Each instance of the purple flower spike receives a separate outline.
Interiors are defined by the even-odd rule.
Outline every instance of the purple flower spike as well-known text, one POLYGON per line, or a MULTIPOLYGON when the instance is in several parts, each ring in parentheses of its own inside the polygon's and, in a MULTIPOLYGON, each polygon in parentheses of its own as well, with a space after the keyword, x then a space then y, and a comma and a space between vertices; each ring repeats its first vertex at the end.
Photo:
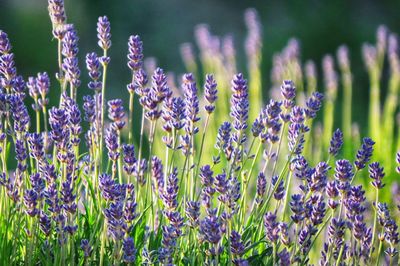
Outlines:
POLYGON ((261 135, 265 128, 263 124, 262 123, 262 118, 260 113, 260 116, 254 120, 251 130, 253 137, 259 137, 261 135))
POLYGON ((118 132, 112 127, 108 127, 110 128, 107 128, 105 139, 106 146, 108 150, 108 155, 111 160, 116 161, 118 160, 120 154, 119 151, 118 136, 118 132))
POLYGON ((205 165, 200 168, 200 172, 199 177, 201 178, 201 182, 204 187, 212 187, 214 182, 213 173, 212 169, 211 169, 210 165, 205 165))
POLYGON ((89 95, 83 97, 84 105, 83 103, 84 115, 84 120, 90 123, 94 123, 96 118, 96 109, 95 111, 96 103, 94 98, 93 98, 89 95))
MULTIPOLYGON (((37 82, 35 77, 29 77, 27 82, 26 85, 28 89, 29 94, 33 99, 37 99, 39 95, 39 94, 37 86, 37 82)), ((37 107, 35 106, 33 106, 33 109, 37 109, 37 107)))
POLYGON ((302 196, 299 194, 294 194, 293 196, 292 194, 292 199, 290 203, 290 207, 293 213, 293 214, 291 217, 294 223, 298 224, 299 223, 304 220, 304 204, 302 196))
POLYGON ((23 96, 21 95, 13 94, 8 96, 7 101, 9 103, 12 116, 14 120, 14 130, 17 132, 22 133, 27 131, 29 126, 30 119, 27 108, 26 107, 23 101, 23 96))
POLYGON ((290 254, 285 247, 281 252, 280 251, 278 255, 279 259, 279 264, 280 266, 291 265, 290 254))
POLYGON ((312 205, 311 213, 310 217, 312 222, 314 226, 316 226, 322 223, 324 218, 326 209, 326 205, 324 201, 322 196, 319 196, 313 206, 312 205))
POLYGON ((332 94, 336 93, 337 85, 337 75, 334 68, 334 61, 332 56, 330 55, 325 55, 323 59, 322 66, 323 64, 323 69, 325 86, 327 90, 329 98, 330 97, 332 97, 332 94))
POLYGON ((278 224, 276 220, 276 215, 270 212, 267 212, 264 216, 264 223, 266 235, 269 241, 274 242, 275 242, 278 240, 279 236, 278 237, 279 229, 278 224))
POLYGON ((79 135, 81 134, 82 130, 81 125, 80 127, 81 119, 81 114, 79 109, 75 101, 70 98, 67 98, 64 102, 65 109, 68 117, 69 126, 71 135, 72 135, 71 139, 71 143, 74 145, 78 145, 80 141, 79 135))
POLYGON ((177 198, 178 194, 178 173, 177 168, 174 168, 173 172, 169 175, 167 182, 166 189, 161 192, 160 196, 163 201, 165 206, 170 210, 174 210, 177 208, 178 204, 177 198))
POLYGON ((0 85, 3 87, 11 87, 14 79, 16 76, 16 69, 14 59, 14 55, 12 53, 8 54, 0 55, 0 74, 4 76, 4 79, 1 80, 1 84, 0 85))
POLYGON ((24 204, 26 208, 26 212, 29 216, 33 217, 37 215, 39 212, 38 208, 37 210, 37 205, 38 195, 36 191, 32 189, 25 191, 24 200, 24 204))
POLYGON ((17 165, 17 169, 22 172, 24 172, 27 168, 26 160, 27 156, 28 156, 27 151, 25 144, 25 143, 23 140, 17 139, 15 143, 15 146, 16 158, 18 162, 17 165))
POLYGON ((217 139, 215 147, 223 152, 224 152, 228 159, 229 161, 232 152, 232 148, 231 133, 232 130, 231 123, 227 122, 223 122, 218 131, 217 139))
POLYGON ((195 201, 190 201, 186 202, 185 212, 187 217, 188 217, 188 225, 193 228, 198 226, 199 225, 200 207, 200 203, 195 201))
POLYGON ((266 190, 267 181, 265 176, 263 172, 261 172, 258 174, 257 181, 257 195, 256 200, 257 204, 262 204, 263 200, 266 190))
POLYGON ((184 100, 180 97, 174 97, 172 101, 173 101, 172 105, 171 120, 173 127, 177 130, 178 130, 182 129, 184 125, 185 113, 185 104, 184 100))
POLYGON ((129 237, 128 237, 123 240, 123 256, 122 258, 125 263, 135 263, 136 257, 136 253, 137 251, 134 245, 134 243, 133 238, 129 237))
POLYGON ((71 28, 65 35, 63 39, 63 47, 62 52, 65 57, 63 60, 62 67, 65 73, 65 79, 70 82, 71 82, 74 87, 80 87, 80 81, 79 79, 80 75, 80 71, 78 65, 78 60, 77 56, 78 52, 78 37, 76 32, 74 28, 71 28))
POLYGON ((290 114, 290 122, 288 132, 288 136, 289 144, 288 142, 289 150, 294 154, 299 155, 301 154, 304 147, 304 141, 305 143, 304 134, 310 129, 304 124, 305 118, 305 111, 302 107, 295 106, 290 114))
MULTIPOLYGON (((241 131, 247 129, 247 122, 249 110, 248 91, 247 85, 247 81, 244 79, 242 74, 238 74, 234 76, 234 77, 231 83, 232 85, 231 89, 233 93, 230 100, 231 106, 231 111, 230 116, 234 119, 233 126, 237 131, 241 131)), ((245 141, 243 140, 236 140, 239 141, 245 141)))
POLYGON ((180 97, 172 97, 165 100, 163 107, 162 118, 165 123, 162 128, 168 132, 169 132, 174 128, 179 131, 184 126, 185 112, 185 105, 184 100, 180 97))
POLYGON ((216 210, 210 210, 207 216, 201 221, 200 226, 200 232, 202 239, 212 244, 218 244, 222 236, 221 225, 216 216, 216 210))
POLYGON ((193 125, 201 119, 198 117, 199 111, 199 101, 197 93, 197 89, 193 74, 188 73, 183 76, 182 81, 182 87, 184 92, 185 110, 185 131, 189 134, 195 134, 198 132, 198 128, 193 125))
POLYGON ((327 173, 330 168, 330 166, 325 162, 320 162, 316 167, 314 172, 311 176, 311 180, 310 187, 311 191, 321 191, 325 190, 327 182, 327 173))
POLYGON ((400 175, 400 151, 396 153, 396 162, 398 165, 396 168, 396 170, 400 175))
MULTIPOLYGON (((13 91, 17 94, 25 94, 26 84, 22 76, 17 76, 13 79, 12 84, 13 82, 13 91)), ((42 99, 39 99, 39 103, 42 104, 42 99)), ((46 100, 45 99, 47 105, 47 98, 46 100)), ((1 87, 1 83, 0 81, 0 85, 1 87)))
POLYGON ((39 161, 44 158, 45 153, 44 150, 44 142, 42 134, 36 133, 31 133, 27 135, 27 140, 29 145, 30 151, 30 155, 38 161, 39 161))
POLYGON ((123 157, 124 165, 124 169, 127 174, 128 175, 132 175, 134 170, 134 166, 137 160, 135 156, 135 150, 134 145, 133 145, 126 144, 122 146, 124 158, 123 157))
POLYGON ((162 162, 157 156, 153 156, 151 160, 151 175, 154 181, 153 180, 153 185, 155 189, 161 193, 164 188, 164 183, 163 166, 162 162))
POLYGON ((120 130, 124 127, 125 123, 123 120, 125 116, 124 108, 123 107, 123 103, 121 99, 115 99, 113 100, 108 101, 108 116, 113 122, 113 123, 119 131, 120 130))
POLYGON ((260 60, 258 59, 262 44, 262 30, 260 21, 256 10, 252 8, 250 8, 245 11, 245 22, 248 29, 248 35, 246 39, 245 46, 246 53, 248 58, 250 59, 252 64, 256 63, 256 60, 260 60))
POLYGON ((316 117, 316 114, 320 109, 322 105, 322 101, 324 97, 323 94, 322 94, 318 92, 314 92, 311 96, 307 101, 306 103, 307 109, 306 107, 305 111, 307 118, 311 118, 311 119, 316 117))
POLYGON ((206 76, 206 81, 204 87, 204 96, 208 103, 204 108, 208 113, 212 113, 214 111, 215 107, 214 103, 217 99, 217 88, 216 90, 217 84, 213 75, 209 74, 207 75, 206 76))
POLYGON ((79 50, 78 47, 78 41, 79 39, 76 30, 73 28, 71 28, 65 35, 62 45, 62 54, 66 57, 70 58, 78 56, 77 55, 79 50))
POLYGON ((279 235, 281 243, 282 243, 286 246, 290 246, 289 245, 291 241, 291 240, 289 236, 289 229, 288 224, 284 222, 280 222, 278 228, 279 226, 279 235))
POLYGON ((373 180, 371 183, 376 189, 380 189, 384 187, 386 185, 384 184, 383 184, 382 180, 385 175, 383 167, 380 167, 380 165, 378 162, 374 162, 369 165, 369 170, 370 178, 374 179, 373 180))
POLYGON ((111 32, 110 23, 107 17, 105 16, 103 16, 98 18, 97 27, 97 31, 98 43, 99 47, 103 49, 104 50, 108 50, 111 46, 111 32))
POLYGON ((138 35, 134 35, 129 37, 128 46, 128 51, 129 51, 127 56, 128 60, 128 66, 132 71, 136 71, 142 68, 143 62, 143 44, 139 36, 138 35))
POLYGON ((37 88, 40 94, 44 97, 48 94, 50 85, 50 80, 48 74, 45 72, 41 73, 39 73, 37 74, 36 83, 37 88))
POLYGON ((123 204, 120 200, 116 202, 112 202, 109 207, 103 211, 104 214, 107 219, 107 222, 108 232, 112 237, 115 241, 119 241, 123 239, 125 233, 126 225, 123 219, 123 204))
POLYGON ((129 92, 133 91, 141 97, 146 96, 149 90, 146 86, 148 82, 147 74, 146 73, 143 69, 139 69, 139 70, 135 72, 135 81, 133 85, 132 83, 127 85, 128 89, 129 92))
POLYGON ((241 235, 237 232, 234 230, 233 230, 230 236, 231 244, 231 252, 236 255, 242 255, 245 249, 245 247, 241 239, 241 235))
POLYGON ((300 179, 301 180, 309 180, 310 176, 311 178, 312 173, 311 169, 307 161, 304 157, 300 155, 299 157, 298 155, 294 161, 294 176, 300 179))
POLYGON ((127 223, 131 223, 138 215, 137 211, 136 213, 137 204, 134 200, 133 198, 126 200, 124 211, 124 218, 127 223))
POLYGON ((7 54, 11 52, 11 49, 12 47, 8 38, 8 37, 7 33, 1 30, 0 31, 0 54, 7 54))
POLYGON ((172 93, 170 89, 167 84, 167 78, 165 74, 164 73, 163 69, 159 68, 157 68, 154 73, 152 77, 152 86, 150 91, 151 95, 153 101, 157 104, 161 103, 166 97, 170 97, 172 93))
POLYGON ((296 89, 292 80, 286 80, 283 83, 282 87, 281 85, 281 94, 284 100, 283 101, 283 106, 288 110, 292 110, 290 109, 294 107, 294 99, 296 95, 296 89))
POLYGON ((275 187, 276 185, 276 189, 274 193, 274 198, 278 201, 283 199, 285 191, 284 190, 284 184, 283 180, 280 181, 278 185, 277 186, 278 176, 273 176, 272 179, 272 186, 275 187))
POLYGON ((339 192, 337 186, 337 181, 330 181, 327 183, 326 192, 326 193, 329 198, 328 202, 328 206, 332 209, 336 209, 338 202, 334 200, 339 194, 339 192))
POLYGON ((330 155, 335 156, 337 155, 340 149, 343 144, 343 133, 339 130, 341 129, 337 129, 334 133, 330 142, 329 153, 330 155))
POLYGON ((215 178, 215 189, 221 194, 225 194, 227 192, 228 188, 228 182, 226 177, 226 173, 224 173, 217 175, 215 178))
POLYGON ((81 242, 80 246, 83 251, 84 255, 85 259, 86 258, 90 257, 90 255, 92 251, 92 247, 90 245, 89 241, 86 239, 82 239, 81 242))
POLYGON ((364 138, 363 141, 363 143, 361 147, 357 153, 356 158, 355 164, 357 169, 360 170, 364 168, 369 161, 372 155, 373 151, 373 146, 375 143, 372 139, 368 138, 364 138))
POLYGON ((42 198, 43 196, 44 191, 45 187, 45 182, 44 180, 39 173, 35 173, 35 174, 30 175, 30 182, 33 190, 34 189, 37 193, 39 198, 42 198))
POLYGON ((348 160, 338 160, 336 163, 335 173, 334 175, 335 179, 339 181, 340 182, 350 182, 352 178, 353 174, 352 169, 353 168, 351 164, 348 160))
POLYGON ((341 68, 344 70, 349 70, 350 64, 349 55, 349 51, 347 47, 348 46, 343 45, 342 46, 341 45, 337 51, 337 57, 340 68, 341 68))
POLYGON ((40 226, 40 230, 47 236, 49 236, 50 235, 52 226, 51 225, 51 220, 48 215, 47 215, 42 211, 41 210, 39 220, 40 226))
POLYGON ((100 67, 100 61, 96 53, 93 52, 86 55, 86 67, 88 71, 89 75, 89 77, 93 80, 88 83, 88 88, 95 91, 100 91, 102 86, 102 82, 100 81, 99 80, 101 76, 100 67))
POLYGON ((66 18, 64 6, 64 0, 48 0, 48 9, 51 21, 54 26, 58 26, 64 24, 66 20, 66 18))
POLYGON ((146 184, 145 173, 147 169, 147 161, 144 159, 141 160, 136 162, 134 166, 133 176, 136 178, 139 184, 139 185, 143 186, 146 184))

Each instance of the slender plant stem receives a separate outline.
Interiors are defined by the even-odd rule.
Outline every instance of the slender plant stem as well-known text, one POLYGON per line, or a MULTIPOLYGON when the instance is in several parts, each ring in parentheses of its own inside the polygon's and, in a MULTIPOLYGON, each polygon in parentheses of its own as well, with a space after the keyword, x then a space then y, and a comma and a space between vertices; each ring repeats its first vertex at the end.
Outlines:
MULTIPOLYGON (((103 139, 104 131, 105 109, 105 98, 106 88, 107 68, 107 63, 103 63, 102 85, 101 94, 101 107, 100 105, 101 110, 101 114, 100 133, 100 144, 98 148, 99 148, 100 152, 99 161, 100 159, 99 166, 102 171, 103 169, 103 161, 102 163, 103 157, 103 145, 104 137, 103 139)), ((105 48, 103 51, 103 57, 107 57, 107 51, 105 48)))
POLYGON ((129 113, 128 130, 129 133, 128 138, 128 143, 131 144, 133 143, 133 120, 134 102, 134 92, 130 92, 129 103, 129 113))
MULTIPOLYGON (((376 231, 377 221, 377 211, 378 213, 377 207, 378 209, 377 205, 379 201, 379 190, 380 189, 376 188, 376 195, 375 204, 374 209, 375 207, 374 217, 374 221, 372 235, 371 245, 373 246, 374 244, 376 231)), ((371 247, 369 256, 371 257, 372 255, 373 250, 371 247)))
POLYGON ((197 176, 201 161, 201 159, 203 151, 204 144, 206 133, 208 127, 210 115, 210 113, 207 113, 207 117, 205 122, 204 129, 202 135, 201 143, 200 147, 199 154, 196 167, 195 176, 197 176))

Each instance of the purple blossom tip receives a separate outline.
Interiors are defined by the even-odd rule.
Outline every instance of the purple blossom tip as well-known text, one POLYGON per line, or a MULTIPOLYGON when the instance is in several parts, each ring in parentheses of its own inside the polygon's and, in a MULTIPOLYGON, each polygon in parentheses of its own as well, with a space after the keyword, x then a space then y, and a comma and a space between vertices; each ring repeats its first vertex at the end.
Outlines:
POLYGON ((110 23, 107 17, 105 16, 103 16, 98 18, 97 27, 97 31, 98 43, 99 47, 103 49, 104 50, 108 50, 111 46, 111 32, 110 23))

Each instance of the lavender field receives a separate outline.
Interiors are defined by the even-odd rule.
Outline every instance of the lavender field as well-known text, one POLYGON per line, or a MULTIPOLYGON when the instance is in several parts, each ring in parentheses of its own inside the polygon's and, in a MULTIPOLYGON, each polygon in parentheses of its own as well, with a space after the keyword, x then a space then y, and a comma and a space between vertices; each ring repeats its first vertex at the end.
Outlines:
POLYGON ((79 50, 79 34, 66 13, 63 0, 48 0, 49 23, 53 26, 50 39, 57 44, 56 74, 40 69, 32 76, 19 76, 11 37, 0 28, 0 265, 338 265, 398 265, 400 197, 400 113, 398 100, 400 88, 400 66, 398 37, 385 26, 377 27, 375 44, 366 43, 356 52, 343 45, 337 48, 337 53, 323 57, 320 63, 302 59, 299 39, 289 39, 286 47, 270 58, 262 58, 262 26, 256 9, 246 9, 242 18, 247 30, 244 46, 246 69, 239 66, 236 45, 231 35, 218 36, 204 23, 194 29, 196 42, 166 49, 180 51, 187 73, 180 74, 158 67, 154 59, 146 55, 146 45, 136 33, 126 37, 125 61, 115 61, 109 56, 112 49, 113 21, 105 15, 97 19, 97 41, 88 52, 79 50), (355 99, 352 92, 357 85, 352 70, 351 53, 361 53, 369 80, 368 101, 355 99), (131 75, 126 77, 126 94, 114 99, 115 91, 107 77, 110 68, 129 69, 131 75), (366 127, 362 127, 352 114, 356 105, 367 106, 366 127), (273 61, 272 68, 267 74, 261 67, 262 60, 273 61), (271 84, 263 85, 263 75, 270 75, 271 84))

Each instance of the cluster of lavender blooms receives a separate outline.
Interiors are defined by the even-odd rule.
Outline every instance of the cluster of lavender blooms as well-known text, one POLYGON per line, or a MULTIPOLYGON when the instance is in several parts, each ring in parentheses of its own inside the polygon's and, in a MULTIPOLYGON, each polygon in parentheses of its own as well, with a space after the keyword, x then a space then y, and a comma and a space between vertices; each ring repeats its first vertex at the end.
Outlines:
MULTIPOLYGON (((144 68, 143 44, 138 35, 129 37, 127 63, 132 75, 127 90, 130 96, 128 114, 121 99, 106 100, 107 85, 108 51, 111 47, 111 27, 107 16, 100 17, 97 24, 98 45, 102 55, 91 52, 86 55, 86 68, 90 78, 88 95, 83 97, 82 109, 78 104, 77 90, 81 85, 78 61, 78 35, 72 24, 67 24, 63 0, 48 0, 54 38, 59 42, 57 84, 51 84, 49 74, 42 72, 25 80, 17 74, 9 37, 0 30, 0 240, 1 259, 7 264, 82 264, 237 265, 281 265, 317 263, 327 265, 398 263, 399 236, 394 201, 387 204, 381 200, 385 182, 384 166, 373 161, 375 141, 365 137, 351 160, 341 159, 344 134, 338 129, 332 133, 325 151, 327 159, 315 163, 306 156, 312 124, 323 104, 324 96, 317 91, 299 97, 295 79, 283 81, 279 89, 280 95, 259 110, 254 111, 254 99, 243 74, 233 74, 229 93, 218 82, 218 75, 206 74, 202 90, 192 73, 183 74, 180 90, 173 90, 163 69, 157 68, 150 74, 144 68), (59 87, 60 101, 49 100, 48 92, 59 87), (141 120, 134 122, 133 113, 137 104, 141 106, 141 120), (224 114, 223 107, 229 102, 225 95, 229 95, 230 111, 224 114), (31 108, 25 104, 28 94, 34 102, 31 108), (132 131, 140 127, 140 137, 136 140, 132 131), (365 175, 369 176, 370 184, 360 185, 365 175), (222 118, 227 120, 217 123, 215 135, 209 130, 222 118), (12 168, 12 155, 16 161, 16 167, 12 168), (205 151, 210 142, 214 149, 205 151)), ((260 29, 255 11, 250 9, 246 14, 247 24, 252 29, 246 45, 252 60, 249 64, 255 69, 259 63, 260 29)), ((335 75, 332 70, 332 58, 326 60, 330 87, 335 87, 335 75)), ((212 48, 212 36, 206 36, 202 46, 212 48)), ((400 152, 394 160, 400 175, 400 152)))

